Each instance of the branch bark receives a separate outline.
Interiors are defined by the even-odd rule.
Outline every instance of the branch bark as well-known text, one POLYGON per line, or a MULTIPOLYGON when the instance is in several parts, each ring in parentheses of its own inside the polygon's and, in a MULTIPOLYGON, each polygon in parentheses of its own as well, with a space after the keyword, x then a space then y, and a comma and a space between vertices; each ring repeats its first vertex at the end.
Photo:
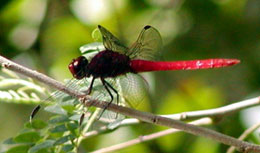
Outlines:
POLYGON ((42 74, 36 71, 33 71, 29 69, 15 63, 1 56, 0 57, 0 63, 3 67, 36 79, 40 81, 66 93, 70 95, 78 98, 87 106, 93 106, 101 108, 106 108, 109 110, 128 116, 139 119, 139 120, 150 123, 159 125, 173 128, 181 130, 188 133, 193 134, 197 136, 201 136, 212 139, 221 143, 228 145, 234 146, 240 151, 244 151, 248 152, 251 151, 256 152, 260 152, 260 146, 236 139, 234 138, 220 133, 209 129, 188 124, 175 120, 167 118, 161 116, 157 116, 153 114, 132 109, 112 104, 107 108, 108 104, 107 102, 100 101, 92 99, 90 96, 84 96, 84 94, 77 91, 73 91, 57 81, 48 77, 48 76, 42 74))

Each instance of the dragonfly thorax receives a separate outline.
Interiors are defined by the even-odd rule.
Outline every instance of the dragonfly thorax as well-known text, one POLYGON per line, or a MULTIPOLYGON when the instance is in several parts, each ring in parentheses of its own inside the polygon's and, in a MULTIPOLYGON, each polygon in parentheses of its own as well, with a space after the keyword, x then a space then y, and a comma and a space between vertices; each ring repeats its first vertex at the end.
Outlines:
POLYGON ((92 76, 96 78, 101 77, 101 78, 114 77, 124 74, 128 72, 131 72, 130 62, 130 58, 128 56, 121 54, 120 53, 108 50, 105 50, 98 53, 98 54, 93 57, 87 67, 87 75, 85 76, 92 76))

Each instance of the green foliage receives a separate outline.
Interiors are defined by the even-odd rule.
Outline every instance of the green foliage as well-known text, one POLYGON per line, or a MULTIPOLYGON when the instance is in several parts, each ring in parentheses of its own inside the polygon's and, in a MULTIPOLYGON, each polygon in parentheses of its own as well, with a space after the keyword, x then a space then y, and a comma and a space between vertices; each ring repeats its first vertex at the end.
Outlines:
POLYGON ((73 142, 79 135, 68 134, 71 133, 76 133, 73 131, 75 131, 79 128, 78 124, 74 123, 70 123, 71 121, 67 123, 59 123, 54 125, 53 122, 50 124, 47 123, 39 120, 32 120, 34 121, 25 123, 24 129, 21 131, 25 131, 19 134, 13 138, 8 139, 3 143, 8 144, 13 144, 11 145, 17 144, 18 146, 13 147, 7 150, 7 152, 13 152, 18 151, 16 152, 22 151, 31 153, 48 152, 53 152, 55 149, 55 152, 61 152, 61 150, 71 150, 75 148, 76 144, 73 142), (24 145, 19 145, 19 144, 23 144, 24 145))
POLYGON ((44 95, 48 94, 45 89, 35 83, 30 79, 26 80, 20 79, 17 75, 10 71, 6 69, 2 69, 0 76, 0 100, 1 102, 10 103, 29 104, 38 104, 41 102, 40 98, 44 95))
POLYGON ((39 120, 33 120, 32 122, 25 124, 25 126, 26 128, 37 129, 39 130, 45 128, 48 124, 43 121, 39 120))
POLYGON ((80 127, 77 121, 69 120, 69 116, 61 115, 55 115, 48 121, 50 122, 46 122, 39 120, 34 120, 30 122, 25 123, 24 128, 21 133, 14 137, 9 139, 4 142, 6 144, 12 144, 12 145, 16 144, 19 146, 15 146, 7 150, 7 152, 13 152, 18 151, 16 152, 22 151, 31 153, 50 152, 55 152, 59 153, 63 151, 67 152, 72 150, 77 147, 76 141, 80 136, 79 131, 80 127), (18 145, 22 143, 24 145, 18 145))
POLYGON ((31 132, 25 132, 20 134, 15 137, 14 136, 14 141, 18 143, 33 143, 38 141, 38 139, 39 141, 41 137, 40 137, 39 133, 33 131, 31 132))
POLYGON ((28 151, 30 147, 29 145, 20 145, 16 146, 12 148, 5 152, 8 153, 28 153, 28 151))

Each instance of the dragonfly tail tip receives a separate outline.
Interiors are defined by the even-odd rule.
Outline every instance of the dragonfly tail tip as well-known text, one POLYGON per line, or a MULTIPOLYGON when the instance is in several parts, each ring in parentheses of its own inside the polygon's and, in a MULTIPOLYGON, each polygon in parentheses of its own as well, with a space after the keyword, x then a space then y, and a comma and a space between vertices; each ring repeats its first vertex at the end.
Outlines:
POLYGON ((241 61, 237 59, 233 59, 231 62, 232 65, 239 64, 240 62, 241 61))

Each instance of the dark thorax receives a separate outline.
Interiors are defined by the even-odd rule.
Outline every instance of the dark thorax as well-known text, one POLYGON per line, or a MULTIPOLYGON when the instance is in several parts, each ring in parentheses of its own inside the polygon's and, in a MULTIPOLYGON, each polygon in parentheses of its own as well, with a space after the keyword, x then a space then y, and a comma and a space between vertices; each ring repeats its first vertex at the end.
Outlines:
POLYGON ((130 58, 128 56, 115 52, 109 50, 105 50, 98 53, 98 54, 93 57, 87 67, 87 76, 92 76, 96 78, 101 77, 101 78, 114 77, 130 72, 131 72, 130 62, 130 58))

